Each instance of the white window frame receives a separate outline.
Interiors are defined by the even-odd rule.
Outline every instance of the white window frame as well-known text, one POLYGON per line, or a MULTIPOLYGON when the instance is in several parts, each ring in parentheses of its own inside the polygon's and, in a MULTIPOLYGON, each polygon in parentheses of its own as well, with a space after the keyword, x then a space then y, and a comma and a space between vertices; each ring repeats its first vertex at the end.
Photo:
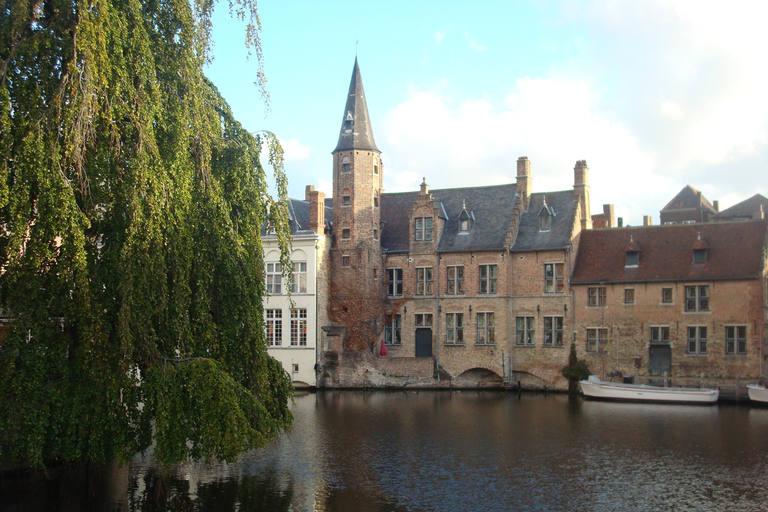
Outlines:
POLYGON ((266 262, 266 292, 271 295, 282 295, 282 271, 280 262, 266 262))
POLYGON ((265 309, 265 326, 267 343, 269 347, 278 347, 282 346, 282 309, 265 309))
POLYGON ((301 308, 293 308, 291 311, 291 320, 290 347, 307 347, 307 309, 301 308))
POLYGON ((293 271, 291 275, 291 293, 300 294, 307 294, 307 262, 293 262, 293 271))

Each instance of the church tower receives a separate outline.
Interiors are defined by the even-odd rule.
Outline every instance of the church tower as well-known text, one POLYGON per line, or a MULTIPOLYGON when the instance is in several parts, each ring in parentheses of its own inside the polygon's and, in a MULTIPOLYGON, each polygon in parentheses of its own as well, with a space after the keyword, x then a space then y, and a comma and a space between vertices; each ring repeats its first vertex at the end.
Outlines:
MULTIPOLYGON (((380 156, 380 152, 375 143, 358 63, 356 58, 343 115, 338 142, 333 154, 333 242, 331 252, 331 314, 336 322, 350 326, 355 324, 355 332, 370 339, 382 326, 374 317, 362 323, 371 325, 362 328, 360 316, 364 311, 369 314, 381 308, 374 303, 383 300, 384 269, 380 240, 381 224, 380 201, 383 179, 383 167, 380 156)), ((347 340, 356 345, 355 340, 347 340)))

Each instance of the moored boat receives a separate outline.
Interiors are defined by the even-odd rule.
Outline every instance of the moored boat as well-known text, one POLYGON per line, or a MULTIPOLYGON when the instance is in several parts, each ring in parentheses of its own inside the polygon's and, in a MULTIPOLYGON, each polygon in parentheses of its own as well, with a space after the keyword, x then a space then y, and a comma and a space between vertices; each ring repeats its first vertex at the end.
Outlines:
POLYGON ((719 390, 691 388, 662 387, 648 385, 606 382, 593 375, 586 380, 579 381, 585 398, 622 401, 672 402, 677 403, 693 403, 704 404, 717 402, 719 395, 719 390))
POLYGON ((761 402, 768 403, 768 388, 760 385, 751 384, 747 386, 750 401, 761 402))

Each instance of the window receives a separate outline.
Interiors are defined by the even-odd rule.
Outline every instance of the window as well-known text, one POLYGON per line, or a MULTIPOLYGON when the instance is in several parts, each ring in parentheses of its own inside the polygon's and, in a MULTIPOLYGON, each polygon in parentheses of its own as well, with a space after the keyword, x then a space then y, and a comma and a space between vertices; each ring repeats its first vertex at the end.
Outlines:
POLYGON ((545 293, 564 293, 564 270, 563 272, 564 264, 562 263, 547 263, 545 266, 545 293))
POLYGON ((387 270, 387 296, 401 296, 403 293, 403 270, 400 268, 391 268, 387 270))
POLYGON ((432 284, 433 280, 431 267, 416 268, 417 279, 416 286, 416 295, 432 295, 432 284))
POLYGON ((351 232, 349 228, 343 228, 342 231, 342 239, 349 239, 351 235, 351 232))
POLYGON ((266 334, 268 346, 281 346, 282 342, 282 309, 265 309, 266 321, 266 334))
POLYGON ((600 352, 603 350, 603 346, 607 340, 608 331, 604 328, 587 328, 587 352, 600 352))
POLYGON ((685 305, 685 311, 689 312, 702 311, 709 311, 709 300, 708 285, 699 285, 697 286, 686 286, 685 289, 686 300, 685 305))
POLYGON ((281 265, 278 261, 277 263, 267 263, 266 279, 267 293, 269 294, 278 295, 282 293, 281 284, 281 265))
POLYGON ((497 293, 497 265, 479 265, 479 293, 484 294, 493 294, 497 293))
POLYGON ((373 268, 372 271, 373 278, 374 280, 378 280, 378 268, 373 268))
POLYGON ((446 344, 463 344, 463 313, 446 313, 446 344))
POLYGON ((291 281, 291 293, 303 294, 307 293, 307 262, 293 262, 293 269, 291 281))
POLYGON ((374 163, 374 168, 373 173, 376 175, 380 174, 379 173, 379 168, 378 163, 374 163))
POLYGON ((626 261, 625 266, 630 268, 639 266, 639 259, 640 253, 637 251, 626 251, 626 261))
POLYGON ((516 317, 516 345, 521 346, 530 346, 534 345, 535 334, 534 323, 534 317, 516 317))
POLYGON ((378 240, 379 238, 379 234, 378 229, 374 229, 373 232, 373 236, 375 240, 378 240))
POLYGON ((420 217, 415 219, 415 241, 428 241, 432 240, 432 217, 420 217))
POLYGON ((291 309, 291 340, 290 342, 291 346, 307 346, 307 309, 291 309))
POLYGON ((379 206, 379 198, 377 194, 373 199, 373 204, 375 208, 378 208, 379 206))
POLYGON ((671 304, 673 301, 673 289, 671 288, 662 288, 662 301, 661 299, 662 304, 671 304))
POLYGON ((555 316, 544 316, 544 346, 563 346, 563 317, 555 316))
POLYGON ((477 330, 477 344, 482 345, 490 345, 495 344, 495 337, 494 316, 494 312, 481 312, 476 314, 477 330))
POLYGON ((418 327, 431 327, 433 322, 433 315, 430 313, 423 313, 425 314, 420 313, 415 315, 415 325, 418 327))
POLYGON ((348 256, 342 256, 342 266, 345 267, 349 267, 350 265, 350 257, 348 256))
POLYGON ((544 232, 549 231, 551 230, 551 226, 552 218, 549 214, 544 214, 539 216, 540 231, 544 232))
POLYGON ((693 254, 693 264, 703 264, 707 262, 707 249, 694 249, 693 254))
POLYGON ((695 354, 707 354, 707 326, 688 326, 688 353, 695 354))
POLYGON ((446 293, 449 295, 458 295, 464 293, 464 266, 447 266, 447 289, 446 293))
POLYGON ((588 306, 592 307, 605 306, 606 304, 606 287, 588 287, 588 306))
POLYGON ((386 318, 385 333, 385 345, 401 345, 401 315, 391 315, 386 318))
POLYGON ((294 373, 298 373, 299 371, 299 364, 293 363, 292 366, 292 372, 294 373))
POLYGON ((469 229, 469 219, 461 219, 459 222, 459 232, 460 234, 464 234, 468 233, 469 229))
POLYGON ((343 195, 342 198, 342 206, 350 206, 351 204, 351 196, 349 195, 343 195))
POLYGON ((351 165, 348 163, 343 163, 342 166, 342 172, 347 173, 351 171, 351 165))
POLYGON ((669 344, 669 326, 652 326, 650 329, 650 342, 656 344, 669 344))
POLYGON ((726 340, 726 345, 725 354, 735 354, 742 355, 746 354, 746 326, 743 325, 739 326, 725 326, 726 340))
POLYGON ((630 288, 628 288, 624 290, 624 303, 627 304, 634 304, 635 302, 635 298, 634 289, 630 288))

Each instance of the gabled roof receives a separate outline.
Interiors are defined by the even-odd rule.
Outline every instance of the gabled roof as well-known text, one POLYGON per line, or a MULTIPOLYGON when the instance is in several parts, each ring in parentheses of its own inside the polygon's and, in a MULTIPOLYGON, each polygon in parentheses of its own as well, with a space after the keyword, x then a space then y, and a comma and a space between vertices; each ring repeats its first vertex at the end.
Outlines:
MULTIPOLYGON (((288 211, 290 232, 292 236, 299 234, 308 234, 313 232, 309 229, 310 211, 310 202, 305 200, 288 199, 288 211)), ((326 201, 325 214, 325 218, 326 230, 330 227, 329 221, 332 209, 328 207, 326 201)), ((261 234, 265 236, 267 225, 261 226, 261 234)))
MULTIPOLYGON (((439 236, 438 252, 452 252, 479 251, 503 249, 506 236, 512 216, 516 195, 516 184, 494 186, 435 190, 430 191, 441 218, 445 218, 443 233, 434 233, 433 236, 439 236), (459 235, 459 216, 465 206, 474 213, 474 218, 468 233, 459 235)), ((419 192, 383 193, 380 198, 380 207, 381 219, 384 223, 381 233, 381 245, 386 253, 407 252, 410 247, 410 236, 409 213, 419 192)))
POLYGON ((338 142, 335 151, 354 149, 379 151, 375 143, 369 116, 358 62, 356 57, 353 69, 338 142))
POLYGON ((765 251, 768 240, 768 221, 686 224, 659 226, 582 231, 572 279, 573 284, 648 282, 669 281, 700 281, 756 279, 762 276, 765 251), (639 264, 636 268, 625 268, 625 250, 631 238, 642 247, 639 264), (693 249, 701 245, 699 239, 706 241, 708 248, 707 262, 703 264, 693 264, 693 249))
POLYGON ((572 190, 542 193, 535 193, 531 195, 527 211, 522 213, 517 235, 512 250, 520 252, 539 250, 561 249, 566 248, 571 241, 576 209, 576 201, 572 190), (554 213, 549 231, 540 231, 539 215, 546 203, 549 212, 554 213))
POLYGON ((713 219, 722 220, 726 220, 738 218, 744 218, 751 219, 752 215, 760 211, 762 206, 762 211, 768 215, 768 199, 760 194, 755 194, 755 195, 746 200, 739 203, 727 209, 722 211, 713 217, 713 219))
POLYGON ((681 210, 694 209, 699 208, 701 198, 701 207, 706 208, 714 212, 715 212, 713 205, 697 190, 687 184, 661 211, 681 210))

